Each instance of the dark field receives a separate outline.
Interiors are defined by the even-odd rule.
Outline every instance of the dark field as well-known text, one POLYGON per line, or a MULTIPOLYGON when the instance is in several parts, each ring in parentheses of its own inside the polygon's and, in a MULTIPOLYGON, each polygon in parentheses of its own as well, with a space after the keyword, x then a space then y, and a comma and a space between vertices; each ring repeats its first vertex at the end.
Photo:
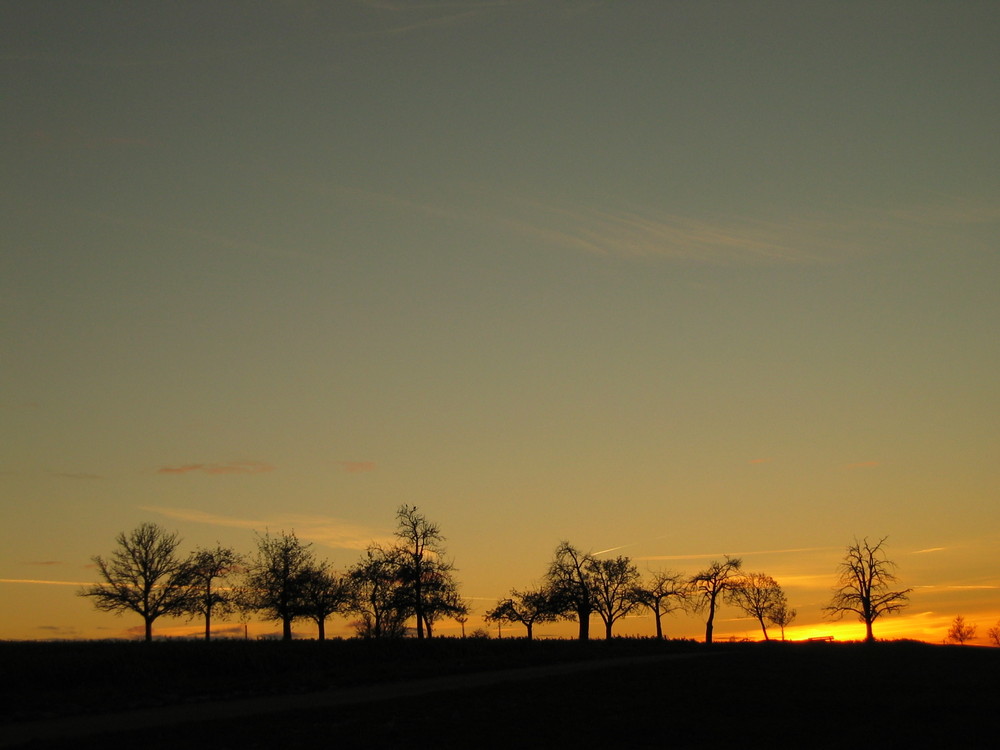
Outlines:
POLYGON ((436 639, 432 641, 363 642, 73 643, 0 643, 0 665, 4 673, 0 744, 31 735, 36 727, 72 732, 67 738, 30 743, 28 747, 264 748, 314 745, 509 748, 532 746, 617 747, 865 747, 994 746, 1000 730, 1000 649, 935 646, 910 642, 864 644, 700 644, 643 640, 598 642, 436 639), (99 734, 80 735, 72 721, 100 712, 99 734), (524 678, 508 670, 530 669, 524 678))

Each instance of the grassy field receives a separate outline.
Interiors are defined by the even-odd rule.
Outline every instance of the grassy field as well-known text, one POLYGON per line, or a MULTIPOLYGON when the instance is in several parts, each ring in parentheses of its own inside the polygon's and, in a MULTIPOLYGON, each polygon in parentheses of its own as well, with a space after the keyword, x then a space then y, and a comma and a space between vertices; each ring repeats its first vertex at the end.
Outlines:
MULTIPOLYGON (((255 695, 309 694, 332 689, 354 690, 366 685, 524 667, 592 661, 591 669, 464 689, 443 689, 403 698, 374 699, 362 705, 284 711, 231 719, 217 719, 75 739, 72 748, 139 745, 144 748, 209 747, 225 748, 306 747, 320 742, 375 747, 413 746, 499 748, 532 746, 717 748, 741 745, 779 747, 865 747, 994 746, 1000 725, 998 712, 1000 649, 935 646, 910 642, 864 644, 701 644, 639 640, 584 643, 441 639, 429 642, 157 643, 0 643, 4 682, 2 723, 12 727, 34 720, 58 721, 64 715, 106 712, 112 729, 114 712, 183 703, 200 704, 255 695), (597 660, 647 657, 651 660, 597 667, 597 660)), ((34 747, 69 747, 64 741, 30 745, 34 747)))

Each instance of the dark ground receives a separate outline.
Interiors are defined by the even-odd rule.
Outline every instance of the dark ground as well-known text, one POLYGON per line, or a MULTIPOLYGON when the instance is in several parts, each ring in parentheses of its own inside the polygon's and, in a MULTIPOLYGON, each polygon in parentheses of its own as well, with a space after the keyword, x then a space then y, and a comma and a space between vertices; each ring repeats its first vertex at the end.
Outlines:
POLYGON ((730 745, 784 747, 993 747, 1000 732, 1000 649, 938 646, 909 642, 865 644, 700 644, 630 640, 602 643, 469 640, 383 643, 352 641, 321 643, 0 644, 0 662, 4 676, 0 743, 27 727, 54 724, 67 715, 105 712, 107 729, 122 725, 122 718, 153 707, 183 704, 210 712, 211 719, 170 725, 26 745, 37 748, 132 746, 146 749, 188 747, 246 748, 307 747, 320 742, 344 746, 509 748, 530 746, 715 748, 730 745), (224 700, 250 696, 299 695, 291 703, 353 694, 374 683, 383 684, 362 703, 253 713, 232 719, 213 716, 224 700), (533 666, 532 677, 493 684, 470 684, 470 675, 533 666), (408 697, 392 691, 394 686, 429 677, 444 678, 408 697), (591 661, 580 670, 551 674, 556 665, 591 661), (603 667, 595 662, 617 658, 603 667))

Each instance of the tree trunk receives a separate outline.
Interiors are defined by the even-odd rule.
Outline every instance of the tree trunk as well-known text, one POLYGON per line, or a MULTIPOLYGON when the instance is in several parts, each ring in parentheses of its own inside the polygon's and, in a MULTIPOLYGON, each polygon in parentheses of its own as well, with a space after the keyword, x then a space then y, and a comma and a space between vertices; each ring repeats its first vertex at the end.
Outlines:
POLYGON ((709 612, 706 624, 706 628, 705 643, 710 645, 713 641, 713 633, 715 609, 715 599, 711 598, 709 602, 709 612))
POLYGON ((656 639, 662 641, 663 639, 663 635, 661 618, 661 614, 658 605, 654 610, 656 630, 656 639))
POLYGON ((589 640, 590 612, 589 610, 585 611, 578 611, 579 627, 579 640, 584 641, 589 640))
POLYGON ((291 625, 292 621, 292 617, 286 616, 282 620, 282 624, 283 628, 282 633, 282 640, 287 641, 292 641, 292 629, 291 625))
POLYGON ((770 640, 766 627, 766 625, 762 616, 759 620, 762 630, 765 642, 770 640))
POLYGON ((145 631, 145 642, 152 642, 152 628, 153 618, 144 617, 145 631))
POLYGON ((325 618, 319 617, 321 618, 317 618, 318 632, 318 641, 325 641, 325 618))
POLYGON ((610 641, 612 638, 612 631, 613 621, 609 619, 605 621, 606 633, 606 640, 610 641))
POLYGON ((869 618, 866 622, 866 643, 873 643, 875 639, 874 640, 872 622, 869 618))
POLYGON ((416 618, 417 630, 417 638, 422 640, 425 636, 424 631, 424 619, 422 595, 421 585, 422 567, 420 557, 415 552, 414 557, 414 587, 413 591, 414 597, 414 606, 416 618))
POLYGON ((211 632, 211 615, 212 605, 211 582, 211 578, 209 578, 206 587, 206 597, 205 601, 206 605, 205 610, 205 640, 210 642, 211 632))
POLYGON ((533 640, 533 623, 528 622, 525 623, 527 631, 527 640, 533 640))

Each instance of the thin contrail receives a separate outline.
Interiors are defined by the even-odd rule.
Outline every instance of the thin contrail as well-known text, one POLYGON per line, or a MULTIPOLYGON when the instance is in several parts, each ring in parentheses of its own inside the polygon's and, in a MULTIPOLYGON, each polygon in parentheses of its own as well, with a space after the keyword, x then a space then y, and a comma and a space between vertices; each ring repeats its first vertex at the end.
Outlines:
POLYGON ((607 553, 615 551, 638 544, 638 542, 630 543, 590 553, 595 556, 600 555, 607 553))

